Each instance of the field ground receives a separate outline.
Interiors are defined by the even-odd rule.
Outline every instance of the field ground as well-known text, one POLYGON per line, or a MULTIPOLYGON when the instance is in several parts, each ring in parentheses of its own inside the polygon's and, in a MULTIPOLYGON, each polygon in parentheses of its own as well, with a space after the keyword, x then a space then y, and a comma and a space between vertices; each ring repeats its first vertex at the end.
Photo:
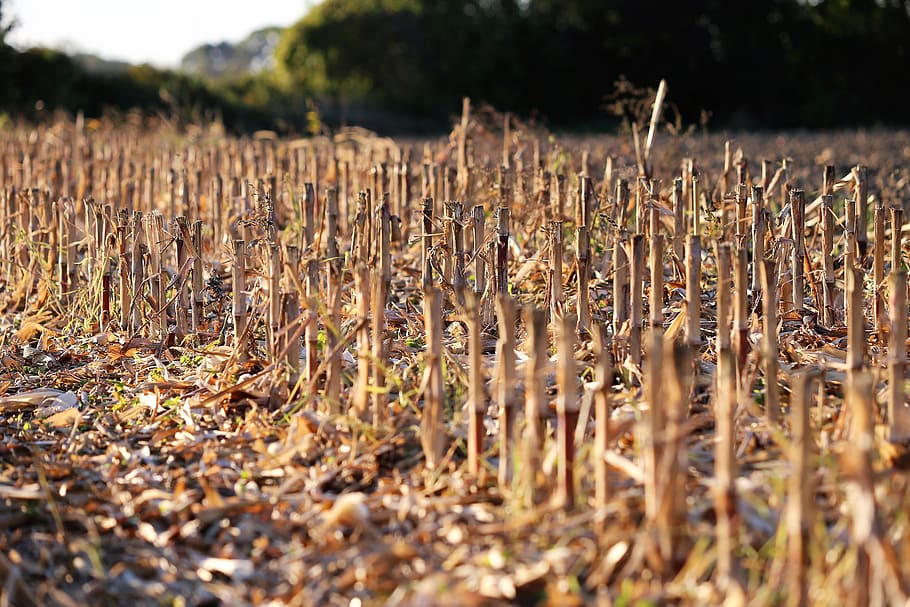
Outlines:
POLYGON ((725 176, 724 135, 658 136, 646 167, 660 183, 636 206, 636 157, 631 135, 555 138, 513 127, 504 155, 501 123, 478 117, 446 139, 400 145, 362 133, 330 140, 231 139, 211 130, 186 133, 103 123, 11 127, 0 134, 0 296, 5 309, 0 326, 0 605, 517 605, 779 604, 805 596, 812 604, 899 604, 910 594, 910 489, 904 427, 887 410, 893 385, 904 399, 903 349, 888 346, 908 314, 894 312, 890 278, 874 281, 893 267, 890 224, 876 237, 875 201, 905 209, 910 201, 910 132, 898 131, 734 135, 725 176), (752 250, 752 205, 738 224, 735 195, 738 165, 749 184, 767 185, 765 250, 775 267, 777 382, 766 386, 765 312, 750 279, 758 269, 744 256, 748 290, 719 256, 752 250), (691 264, 674 253, 673 183, 687 157, 697 159, 701 246, 696 337, 686 332, 692 309, 691 264), (629 229, 633 265, 637 207, 642 231, 664 234, 663 249, 649 236, 642 241, 661 269, 654 273, 647 257, 616 291, 618 226, 629 229), (825 165, 836 166, 830 277, 817 203, 825 165), (589 262, 579 257, 576 173, 593 177, 589 262), (858 233, 843 200, 867 193, 869 247, 844 260, 858 233), (590 324, 568 339, 559 316, 576 317, 579 275, 587 266, 590 324), (497 325, 499 269, 519 310, 515 324, 497 325), (806 224, 800 239, 787 192, 783 183, 805 190, 806 224), (656 318, 665 342, 664 365, 652 366, 651 332, 638 329, 656 318), (535 353, 527 307, 553 313, 535 353), (570 176, 563 194, 536 178, 535 156, 542 170, 570 176), (538 404, 543 437, 528 437, 528 401, 538 404), (482 265, 487 281, 476 316, 468 302, 482 265), (422 227, 422 187, 436 195, 433 222, 422 227), (500 403, 515 409, 516 431, 503 433, 500 403), (832 278, 830 321, 823 323, 823 281, 832 278), (337 232, 331 233, 329 186, 340 201, 337 232), (501 206, 512 209, 508 234, 494 227, 501 206), (467 219, 474 205, 484 205, 484 232, 467 219), (804 301, 792 300, 795 266, 803 277, 804 301), (613 183, 627 179, 632 194, 621 206, 613 183), (461 194, 465 219, 447 220, 462 210, 439 202, 461 194), (619 292, 631 317, 615 327, 619 292), (655 280, 663 282, 659 311, 650 308, 655 280), (358 217, 356 191, 374 192, 358 217), (735 370, 724 362, 733 345, 741 349, 735 370), (602 186, 607 156, 614 158, 609 187, 602 186), (863 271, 858 289, 848 270, 853 262, 863 271), (749 306, 745 317, 731 312, 739 297, 749 306), (850 168, 869 167, 861 187, 850 168), (231 247, 231 237, 245 239, 244 256, 231 247), (788 264, 802 239, 805 258, 788 264), (499 466, 502 441, 512 463, 499 466), (404 221, 398 240, 390 214, 404 221), (793 159, 772 185, 783 158, 793 159), (876 270, 878 242, 886 265, 876 270), (390 191, 387 207, 375 192, 390 191))

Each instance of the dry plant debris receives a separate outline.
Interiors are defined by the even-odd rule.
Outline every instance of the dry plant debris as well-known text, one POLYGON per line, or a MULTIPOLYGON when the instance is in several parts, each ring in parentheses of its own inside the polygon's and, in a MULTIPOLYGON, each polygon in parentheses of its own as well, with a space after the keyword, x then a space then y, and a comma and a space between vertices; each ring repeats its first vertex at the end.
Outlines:
POLYGON ((46 125, 9 125, 0 138, 0 605, 356 605, 907 604, 910 584, 906 257, 902 211, 910 198, 910 134, 899 132, 721 136, 659 134, 657 107, 647 137, 558 137, 489 111, 473 112, 468 102, 450 139, 399 142, 354 129, 326 139, 232 138, 212 126, 178 133, 164 125, 59 119, 46 125))

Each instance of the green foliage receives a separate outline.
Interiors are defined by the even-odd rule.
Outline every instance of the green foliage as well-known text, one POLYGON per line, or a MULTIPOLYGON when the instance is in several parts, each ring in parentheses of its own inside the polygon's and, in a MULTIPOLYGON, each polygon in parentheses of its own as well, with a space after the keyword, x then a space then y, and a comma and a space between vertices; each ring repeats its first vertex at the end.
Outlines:
POLYGON ((123 71, 92 72, 72 58, 60 52, 47 49, 31 49, 21 52, 0 48, 7 56, 0 64, 0 77, 7 84, 0 88, 0 111, 32 119, 39 118, 44 112, 59 110, 82 111, 88 116, 99 116, 110 108, 124 111, 137 108, 149 113, 162 113, 175 120, 193 122, 211 119, 217 114, 235 130, 251 130, 273 127, 282 122, 293 123, 292 103, 284 102, 285 94, 268 74, 246 76, 236 81, 211 84, 190 75, 145 65, 131 66, 123 71))
POLYGON ((334 102, 367 103, 404 112, 417 112, 437 118, 446 118, 454 106, 449 102, 466 94, 480 101, 487 99, 505 105, 519 99, 510 86, 524 69, 518 60, 517 17, 519 13, 518 4, 513 0, 455 2, 419 0, 361 0, 354 2, 327 0, 316 7, 306 17, 285 31, 276 53, 277 62, 287 85, 334 102))

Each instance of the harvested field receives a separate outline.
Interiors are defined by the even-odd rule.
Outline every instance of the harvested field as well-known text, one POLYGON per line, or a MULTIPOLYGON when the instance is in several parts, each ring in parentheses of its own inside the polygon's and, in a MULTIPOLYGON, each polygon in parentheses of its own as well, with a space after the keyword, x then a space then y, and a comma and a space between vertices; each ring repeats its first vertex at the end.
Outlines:
POLYGON ((230 137, 214 126, 179 132, 162 125, 63 120, 0 130, 0 457, 0 605, 504 605, 907 604, 910 587, 910 415, 906 394, 907 338, 906 207, 910 201, 910 133, 904 131, 764 134, 558 137, 488 112, 472 113, 468 103, 449 139, 396 141, 351 128, 331 138, 230 137))

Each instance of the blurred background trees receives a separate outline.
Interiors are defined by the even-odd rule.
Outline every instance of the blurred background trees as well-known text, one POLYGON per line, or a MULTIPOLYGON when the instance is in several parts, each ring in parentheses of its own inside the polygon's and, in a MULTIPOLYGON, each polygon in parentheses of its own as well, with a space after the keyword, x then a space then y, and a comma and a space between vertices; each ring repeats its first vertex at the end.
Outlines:
POLYGON ((316 106, 326 124, 359 123, 383 130, 431 130, 444 128, 450 116, 459 110, 461 96, 565 128, 586 129, 615 125, 625 118, 620 97, 637 86, 653 87, 663 77, 670 83, 670 99, 683 124, 697 123, 707 110, 714 126, 737 128, 831 127, 910 124, 903 91, 910 68, 910 0, 767 0, 763 3, 696 0, 660 4, 630 0, 322 0, 289 29, 257 32, 240 44, 205 45, 186 55, 181 73, 133 67, 110 74, 87 69, 86 62, 48 51, 15 52, 4 46, 0 75, 7 84, 0 88, 0 111, 28 114, 40 97, 47 107, 81 108, 94 113, 109 105, 195 113, 214 108, 236 130, 271 126, 304 131, 316 106))
POLYGON ((536 112, 559 124, 584 125, 603 115, 605 102, 621 75, 633 83, 653 85, 661 78, 669 79, 672 99, 687 121, 695 123, 702 109, 710 110, 718 123, 747 127, 827 126, 881 122, 908 122, 902 96, 904 74, 910 73, 907 48, 910 43, 910 3, 903 1, 850 0, 738 2, 699 0, 659 4, 630 0, 356 0, 326 0, 284 34, 276 60, 293 85, 319 96, 428 114, 452 112, 460 95, 523 113, 536 112))

